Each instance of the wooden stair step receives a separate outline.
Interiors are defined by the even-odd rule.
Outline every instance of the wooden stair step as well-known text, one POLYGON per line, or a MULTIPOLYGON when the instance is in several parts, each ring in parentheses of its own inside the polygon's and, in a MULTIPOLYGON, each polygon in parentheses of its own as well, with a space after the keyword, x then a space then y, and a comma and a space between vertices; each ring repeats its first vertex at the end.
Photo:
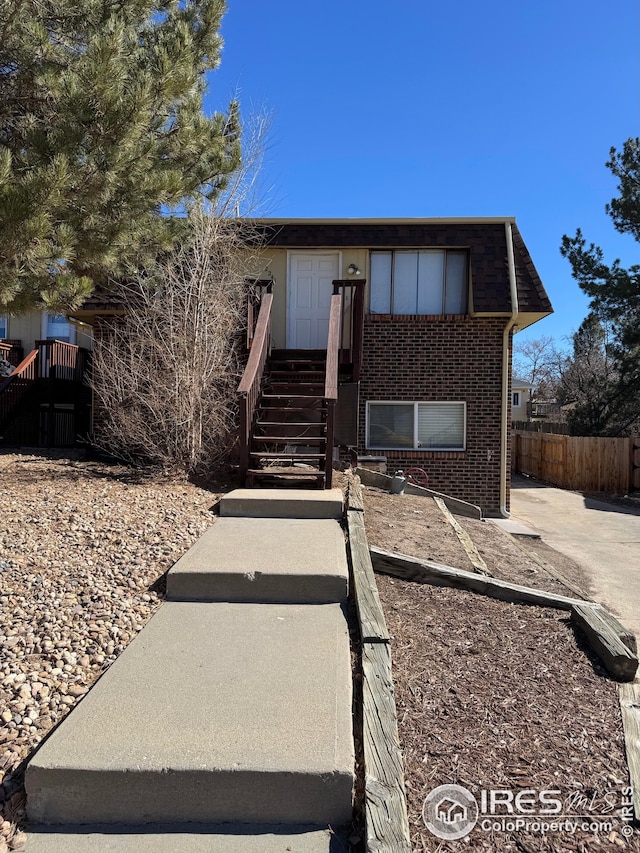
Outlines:
POLYGON ((299 399, 317 401, 324 399, 319 395, 281 393, 271 394, 262 394, 261 399, 264 400, 278 400, 283 398, 288 399, 299 399))
POLYGON ((314 422, 300 421, 295 422, 279 421, 264 421, 258 420, 255 426, 264 427, 276 427, 299 428, 314 428, 321 427, 326 430, 326 423, 323 421, 314 422))
POLYGON ((325 436, 321 435, 254 435, 253 440, 263 443, 298 444, 326 444, 327 440, 325 436))
POLYGON ((325 459, 325 453, 300 453, 302 454, 279 452, 269 452, 253 451, 248 454, 252 457, 272 459, 284 459, 301 462, 311 459, 325 459))
MULTIPOLYGON (((285 407, 283 406, 268 406, 260 405, 259 408, 266 413, 290 413, 297 412, 299 413, 311 411, 310 407, 298 406, 285 407)), ((318 409, 318 413, 324 415, 326 411, 318 409)))
POLYGON ((249 469, 247 473, 254 477, 264 477, 268 476, 324 479, 325 472, 314 469, 290 469, 286 470, 270 468, 262 469, 249 469))

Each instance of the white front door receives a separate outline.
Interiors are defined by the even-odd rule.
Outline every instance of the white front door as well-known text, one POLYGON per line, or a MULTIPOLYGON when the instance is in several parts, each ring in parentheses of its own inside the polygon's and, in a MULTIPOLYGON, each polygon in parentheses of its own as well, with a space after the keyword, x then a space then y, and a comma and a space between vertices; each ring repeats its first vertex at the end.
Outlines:
POLYGON ((294 349, 326 349, 331 299, 333 291, 333 280, 339 278, 340 256, 338 252, 302 252, 291 253, 289 261, 287 348, 294 349))

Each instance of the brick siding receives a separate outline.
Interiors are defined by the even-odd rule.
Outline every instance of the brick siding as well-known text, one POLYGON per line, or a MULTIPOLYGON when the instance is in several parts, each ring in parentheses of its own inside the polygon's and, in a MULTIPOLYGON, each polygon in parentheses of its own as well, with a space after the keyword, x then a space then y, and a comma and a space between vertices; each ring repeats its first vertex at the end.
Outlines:
POLYGON ((502 356, 503 334, 508 318, 473 319, 467 316, 406 316, 368 315, 365 321, 360 397, 359 451, 387 456, 389 474, 397 468, 420 467, 427 472, 431 488, 480 505, 486 514, 497 514, 500 504, 500 458, 502 356), (450 451, 366 450, 366 402, 376 400, 403 401, 466 401, 467 408, 466 451, 450 451))

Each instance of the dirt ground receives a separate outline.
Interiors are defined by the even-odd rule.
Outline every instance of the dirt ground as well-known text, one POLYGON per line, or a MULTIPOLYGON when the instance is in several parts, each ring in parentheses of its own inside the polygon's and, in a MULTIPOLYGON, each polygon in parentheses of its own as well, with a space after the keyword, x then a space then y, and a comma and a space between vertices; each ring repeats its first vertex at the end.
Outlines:
MULTIPOLYGON (((640 831, 636 828, 629 839, 620 817, 629 785, 617 688, 571 627, 567 613, 534 606, 511 605, 463 591, 438 588, 377 575, 379 591, 391 637, 400 738, 405 764, 408 805, 413 851, 471 850, 476 851, 640 851, 640 831), (471 834, 457 842, 441 841, 427 830, 421 814, 425 796, 436 786, 455 783, 468 788, 480 802, 483 790, 532 791, 554 790, 572 824, 589 824, 588 830, 539 832, 535 825, 528 831, 496 827, 508 807, 498 805, 495 816, 483 827, 482 817, 471 834)), ((470 559, 448 521, 431 499, 413 496, 393 496, 372 487, 364 487, 365 521, 369 542, 387 550, 424 558, 473 571, 470 559)), ((581 568, 538 541, 518 542, 489 522, 457 517, 495 577, 574 597, 587 586, 581 568), (554 575, 564 576, 572 588, 567 588, 554 575)))

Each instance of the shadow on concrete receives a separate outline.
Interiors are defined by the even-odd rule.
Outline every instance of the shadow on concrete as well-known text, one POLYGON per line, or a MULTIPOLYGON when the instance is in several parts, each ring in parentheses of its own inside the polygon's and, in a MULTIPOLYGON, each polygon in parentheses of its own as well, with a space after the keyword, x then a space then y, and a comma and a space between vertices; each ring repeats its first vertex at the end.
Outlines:
MULTIPOLYGON (((582 494, 585 508, 602 512, 607 512, 640 517, 640 506, 631 506, 622 501, 613 501, 598 497, 592 494, 581 492, 576 492, 576 494, 582 494)), ((539 489, 556 489, 560 491, 566 491, 555 485, 539 481, 533 478, 517 474, 512 474, 511 479, 511 488, 513 491, 521 489, 526 489, 530 490, 539 489)))
POLYGON ((591 495, 584 495, 584 500, 585 508, 605 512, 612 512, 640 517, 640 508, 632 507, 599 499, 591 495))

